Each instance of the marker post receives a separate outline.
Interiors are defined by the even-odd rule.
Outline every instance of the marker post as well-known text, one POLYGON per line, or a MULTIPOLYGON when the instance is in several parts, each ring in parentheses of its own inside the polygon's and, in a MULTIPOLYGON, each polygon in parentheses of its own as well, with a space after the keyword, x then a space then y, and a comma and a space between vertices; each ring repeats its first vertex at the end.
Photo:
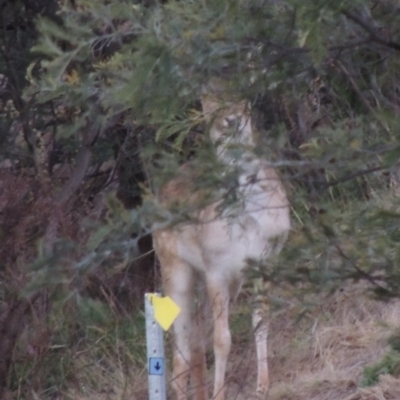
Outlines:
POLYGON ((148 364, 147 366, 148 370, 149 400, 166 400, 166 389, 165 366, 165 360, 163 334, 163 330, 155 318, 155 311, 152 300, 161 296, 157 293, 145 294, 145 307, 146 329, 147 354, 148 364))

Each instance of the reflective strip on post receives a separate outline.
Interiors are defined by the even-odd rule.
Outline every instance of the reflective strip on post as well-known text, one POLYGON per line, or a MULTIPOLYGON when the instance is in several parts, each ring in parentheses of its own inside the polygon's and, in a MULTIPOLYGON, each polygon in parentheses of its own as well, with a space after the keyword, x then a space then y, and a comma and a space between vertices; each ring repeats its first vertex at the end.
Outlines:
POLYGON ((165 356, 164 351, 163 331, 161 327, 155 320, 155 313, 152 301, 152 297, 160 297, 160 294, 156 293, 147 293, 145 296, 145 307, 146 329, 147 357, 148 380, 149 386, 149 400, 166 400, 165 356))

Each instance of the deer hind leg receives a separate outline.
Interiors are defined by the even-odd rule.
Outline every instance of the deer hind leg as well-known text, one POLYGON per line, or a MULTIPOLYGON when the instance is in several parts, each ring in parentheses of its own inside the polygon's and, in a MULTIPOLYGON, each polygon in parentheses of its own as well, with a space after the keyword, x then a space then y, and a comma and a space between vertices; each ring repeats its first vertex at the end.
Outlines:
POLYGON ((257 363, 257 392, 262 395, 264 395, 268 392, 269 386, 269 378, 267 354, 268 319, 269 307, 266 291, 268 288, 268 283, 264 282, 262 278, 258 278, 253 281, 254 298, 253 300, 254 304, 253 307, 252 322, 254 331, 255 339, 257 363))
POLYGON ((214 333, 213 337, 214 341, 215 373, 213 400, 223 400, 225 397, 225 379, 226 367, 231 345, 231 335, 229 327, 229 288, 226 282, 221 279, 212 280, 208 279, 207 282, 207 287, 212 311, 214 326, 214 333))

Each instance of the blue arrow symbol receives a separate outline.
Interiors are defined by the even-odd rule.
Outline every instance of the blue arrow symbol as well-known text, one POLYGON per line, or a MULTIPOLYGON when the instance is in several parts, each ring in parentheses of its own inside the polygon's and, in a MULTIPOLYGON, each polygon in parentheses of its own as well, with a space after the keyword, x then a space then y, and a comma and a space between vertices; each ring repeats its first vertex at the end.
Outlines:
POLYGON ((160 357, 151 357, 149 360, 149 375, 163 375, 164 373, 164 359, 160 357))

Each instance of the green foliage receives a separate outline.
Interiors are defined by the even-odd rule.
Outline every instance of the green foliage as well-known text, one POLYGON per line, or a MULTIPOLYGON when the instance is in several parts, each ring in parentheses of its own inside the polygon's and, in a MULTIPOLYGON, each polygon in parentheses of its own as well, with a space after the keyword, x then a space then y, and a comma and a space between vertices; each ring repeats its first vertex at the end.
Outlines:
POLYGON ((11 373, 12 390, 19 393, 24 397, 17 398, 29 398, 28 393, 36 393, 42 398, 50 398, 55 395, 70 390, 71 382, 78 381, 80 386, 101 387, 102 382, 99 382, 95 371, 109 372, 117 367, 124 373, 144 365, 146 358, 144 339, 144 319, 142 315, 121 317, 112 311, 109 304, 99 300, 95 300, 78 296, 72 298, 67 302, 54 302, 47 325, 37 343, 30 338, 22 336, 16 348, 17 355, 11 373), (17 357, 23 349, 25 339, 29 341, 30 351, 29 357, 17 357))
MULTIPOLYGON (((363 378, 361 382, 361 386, 370 386, 376 384, 379 380, 380 375, 389 374, 398 377, 400 374, 400 353, 398 350, 398 346, 392 346, 388 353, 384 355, 382 359, 378 362, 370 366, 364 368, 363 374, 363 378)), ((396 339, 398 342, 398 337, 396 339)))
MULTIPOLYGON (((225 0, 181 3, 175 1, 149 6, 144 3, 119 2, 111 6, 108 1, 76 1, 73 7, 66 3, 60 12, 64 24, 60 27, 44 19, 39 22, 41 37, 34 50, 44 55, 41 67, 44 71, 26 93, 28 99, 34 93, 39 102, 67 105, 81 110, 69 123, 57 125, 58 136, 71 131, 70 126, 84 127, 87 120, 102 118, 103 122, 120 115, 119 123, 135 135, 132 125, 152 127, 156 135, 139 136, 141 161, 145 168, 148 182, 142 187, 144 202, 129 218, 123 210, 115 213, 125 228, 119 231, 100 224, 87 243, 92 255, 123 248, 122 232, 140 236, 150 231, 153 221, 170 221, 146 195, 174 175, 179 164, 196 154, 194 164, 199 176, 196 188, 219 189, 224 197, 223 207, 231 207, 237 200, 234 195, 238 171, 222 171, 208 143, 199 133, 204 125, 197 101, 204 86, 212 76, 228 77, 232 91, 250 99, 261 116, 259 155, 267 155, 280 169, 288 186, 296 222, 293 237, 287 247, 281 264, 265 274, 276 281, 285 280, 338 287, 344 279, 367 279, 378 296, 397 296, 399 284, 398 219, 382 217, 386 213, 396 213, 397 202, 388 192, 391 174, 397 168, 399 131, 397 119, 399 49, 398 14, 394 13, 395 2, 386 2, 371 8, 368 2, 301 2, 294 0, 284 3, 251 1, 245 3, 225 0), (382 281, 382 272, 391 279, 382 281)), ((187 219, 191 210, 171 210, 176 223, 187 219)), ((83 258, 74 265, 97 263, 82 250, 83 258)), ((97 262, 109 264, 101 256, 97 262)))
MULTIPOLYGON (((24 277, 11 285, 1 283, 0 300, 5 303, 23 286, 22 294, 29 299, 48 290, 55 314, 64 308, 59 303, 75 300, 78 333, 55 323, 53 339, 65 349, 81 334, 89 344, 100 343, 93 357, 104 351, 112 357, 116 340, 122 340, 131 355, 141 351, 130 346, 126 325, 117 323, 109 307, 87 292, 87 277, 105 271, 108 279, 127 267, 137 255, 140 240, 151 231, 154 222, 176 223, 188 220, 193 212, 191 206, 162 210, 152 197, 167 180, 176 175, 177 167, 189 159, 197 178, 192 188, 205 193, 201 206, 222 195, 221 211, 237 207, 238 169, 220 164, 209 141, 198 101, 211 77, 225 77, 231 92, 252 102, 258 133, 257 155, 268 159, 278 169, 288 189, 293 213, 293 233, 278 264, 254 265, 254 272, 277 282, 287 281, 306 290, 336 289, 345 280, 366 280, 379 298, 399 296, 400 270, 398 199, 390 190, 396 191, 399 154, 400 17, 397 1, 299 1, 221 0, 153 2, 141 1, 76 0, 59 2, 59 13, 54 15, 56 1, 39 18, 39 11, 25 20, 30 35, 22 35, 20 27, 0 40, 0 160, 12 161, 12 173, 26 179, 20 190, 28 201, 23 207, 10 195, 0 229, 4 283, 11 275, 24 277), (127 210, 107 190, 118 182, 133 191, 135 209, 127 210), (97 214, 85 205, 103 197, 108 199, 97 214), (60 220, 52 237, 50 228, 61 196, 60 220), (29 53, 35 34, 31 20, 35 19, 40 36, 29 53), (50 137, 52 146, 40 144, 42 136, 50 137), (111 161, 113 166, 105 174, 101 167, 111 161), (16 54, 13 44, 18 42, 21 54, 16 54), (49 146, 50 156, 40 158, 49 146), (2 87, 2 75, 8 80, 2 87), (74 171, 65 177, 64 170, 74 171)), ((10 16, 25 8, 18 2, 7 2, 7 11, 1 13, 2 32, 8 32, 10 16)), ((57 376, 70 380, 71 356, 66 349, 57 376)), ((377 376, 382 368, 396 369, 396 357, 390 356, 366 374, 377 376)), ((31 375, 17 362, 13 382, 31 375)), ((46 353, 51 366, 53 361, 53 349, 46 353)), ((61 387, 49 381, 44 387, 61 387)), ((10 179, 8 194, 16 179, 10 179)))

